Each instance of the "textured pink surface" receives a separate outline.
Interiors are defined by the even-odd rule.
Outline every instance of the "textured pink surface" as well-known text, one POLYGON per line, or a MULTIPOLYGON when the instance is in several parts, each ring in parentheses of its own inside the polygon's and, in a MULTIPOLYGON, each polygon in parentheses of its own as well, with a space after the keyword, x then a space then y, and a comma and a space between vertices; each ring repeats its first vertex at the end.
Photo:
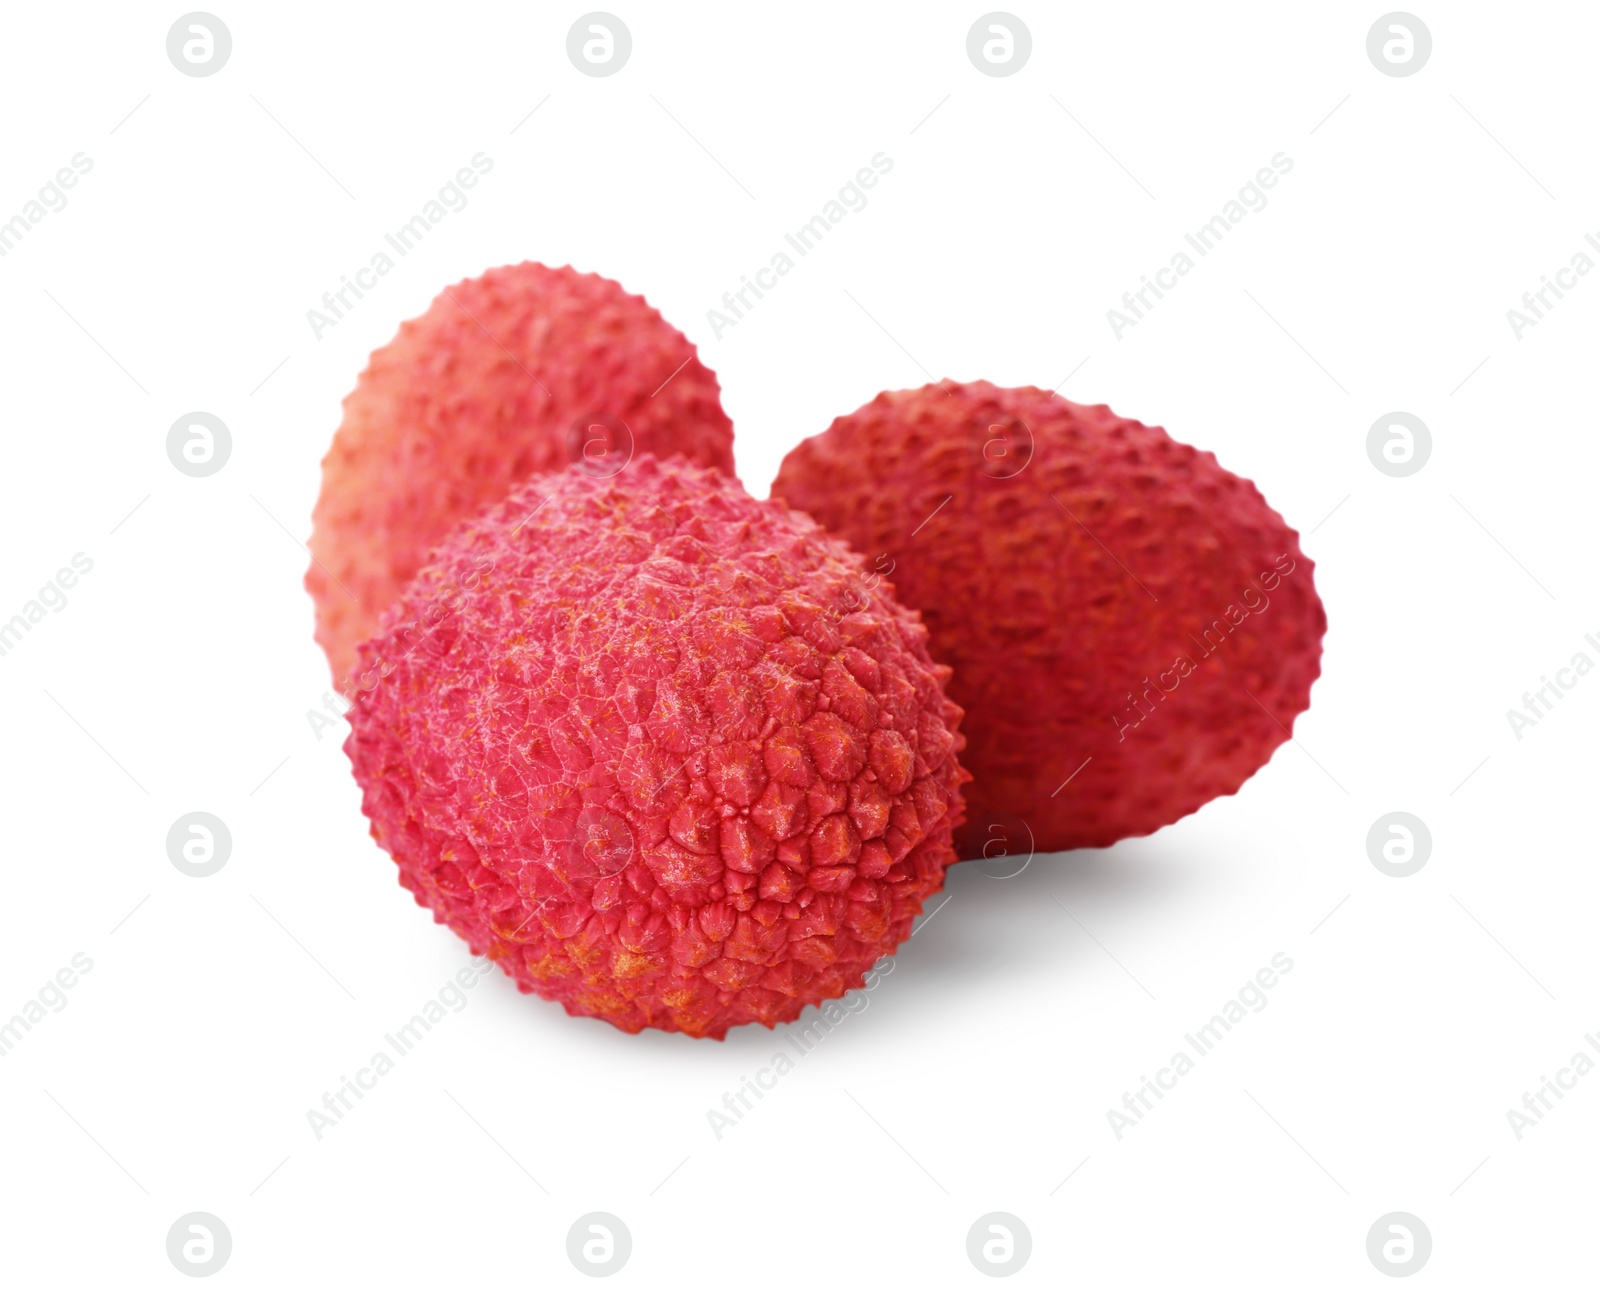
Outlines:
POLYGON ((488 953, 526 990, 633 1032, 647 1026, 721 1038, 730 1025, 789 1021, 806 1005, 841 995, 907 936, 925 898, 941 887, 960 813, 959 710, 942 692, 949 671, 929 661, 922 624, 840 543, 779 503, 753 501, 734 480, 711 471, 642 456, 614 479, 573 470, 535 478, 450 536, 361 649, 349 752, 375 839, 396 859, 402 884, 480 953, 488 953))
POLYGON ((733 471, 731 424, 722 410, 716 377, 696 359, 694 346, 640 297, 600 276, 525 262, 491 271, 445 290, 422 316, 405 322, 393 341, 376 351, 344 405, 344 419, 323 462, 323 487, 316 507, 306 584, 318 607, 316 637, 326 651, 336 683, 343 683, 359 642, 376 630, 379 617, 450 529, 537 471, 559 469, 586 451, 592 468, 609 472, 634 449, 733 471))
POLYGON ((772 491, 891 572, 898 598, 924 615, 933 657, 955 669, 949 692, 965 711, 968 822, 958 839, 963 856, 1015 852, 1030 841, 1040 851, 1102 845, 1151 832, 1240 787, 1287 737, 1319 671, 1325 615, 1296 536, 1250 483, 1158 429, 1033 388, 1004 389, 983 382, 886 393, 797 447, 784 461, 772 491))

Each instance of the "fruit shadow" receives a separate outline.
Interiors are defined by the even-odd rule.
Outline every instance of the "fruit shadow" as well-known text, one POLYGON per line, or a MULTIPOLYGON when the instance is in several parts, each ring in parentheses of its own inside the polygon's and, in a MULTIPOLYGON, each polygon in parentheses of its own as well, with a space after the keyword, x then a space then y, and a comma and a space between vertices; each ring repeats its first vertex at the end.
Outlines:
MULTIPOLYGON (((948 1012, 952 994, 967 991, 991 992, 1030 975, 1070 973, 1079 965, 1099 972, 1105 952, 1094 940, 1094 928, 1117 924, 1131 911, 1181 898, 1176 890, 1197 879, 1187 855, 1147 838, 1109 848, 1036 855, 1028 863, 968 861, 950 867, 943 891, 929 898, 907 941, 900 946, 882 983, 893 997, 896 1020, 877 1023, 895 1029, 917 1017, 938 1017, 948 1012)), ((797 1020, 771 1030, 750 1026, 731 1029, 721 1047, 761 1056, 790 1029, 806 1030, 823 1014, 818 1007, 808 1007, 797 1020)), ((851 1021, 844 1029, 863 1029, 862 1023, 851 1021)), ((850 995, 839 1003, 848 1010, 850 995)))
MULTIPOLYGON (((1188 886, 1205 880, 1191 853, 1157 837, 1124 841, 1111 848, 1035 855, 1027 863, 964 861, 949 868, 943 891, 934 894, 876 985, 885 1001, 893 996, 895 1022, 874 1006, 875 1023, 848 1020, 842 1031, 897 1030, 947 1013, 952 995, 971 990, 990 992, 1030 975, 1099 971, 1106 952, 1096 940, 1132 913, 1183 900, 1188 886)), ((640 1061, 685 1072, 771 1055, 775 1039, 814 1027, 824 1012, 809 1005, 797 1020, 770 1029, 755 1024, 731 1028, 721 1043, 652 1029, 629 1035, 593 1018, 571 1018, 554 1005, 518 995, 512 983, 496 973, 494 1008, 519 1016, 518 1027, 529 1026, 528 1008, 534 1011, 532 1031, 518 1031, 524 1041, 575 1045, 607 1060, 640 1061)), ((865 1005, 857 989, 830 1006, 851 1016, 865 1005)))

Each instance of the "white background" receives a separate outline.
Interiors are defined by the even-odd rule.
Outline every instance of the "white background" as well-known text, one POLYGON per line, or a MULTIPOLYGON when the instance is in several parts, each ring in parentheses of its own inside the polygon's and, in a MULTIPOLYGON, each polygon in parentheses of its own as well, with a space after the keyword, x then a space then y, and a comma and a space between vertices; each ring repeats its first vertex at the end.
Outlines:
POLYGON ((1025 5, 1033 57, 1010 78, 980 76, 964 49, 981 4, 620 5, 634 53, 615 77, 582 77, 564 51, 579 6, 218 4, 234 51, 216 76, 180 76, 164 51, 179 5, 12 6, 0 41, 1 221, 82 151, 94 167, 0 264, 2 618, 16 612, 78 551, 94 568, 0 663, 8 840, 0 931, 0 1020, 82 951, 94 967, 0 1063, 0 1275, 12 1285, 175 1285, 165 1232, 191 1209, 220 1216, 235 1244, 217 1285, 587 1284, 565 1257, 567 1227, 591 1209, 622 1217, 635 1247, 616 1284, 984 1284, 964 1253, 972 1221, 999 1209, 1029 1226, 1034 1251, 1016 1284, 1378 1285, 1365 1234, 1379 1214, 1408 1210, 1433 1232, 1426 1282, 1483 1286, 1592 1280, 1598 1071, 1517 1141, 1505 1115, 1600 1030, 1595 958, 1594 675, 1519 741, 1504 714, 1600 632, 1594 577, 1596 277, 1517 340, 1505 313, 1600 231, 1594 152, 1600 12, 1578 5, 1422 7, 1435 47, 1417 76, 1380 76, 1364 49, 1381 5, 1025 5), (305 1116, 470 958, 414 904, 368 836, 336 728, 317 739, 307 718, 329 686, 300 580, 321 458, 365 357, 448 283, 524 257, 605 273, 646 296, 693 339, 721 379, 745 483, 762 496, 785 451, 879 391, 943 377, 1037 384, 1162 425, 1254 480, 1303 536, 1330 619, 1323 673, 1295 736, 1238 796, 1112 851, 1042 857, 1009 882, 963 865, 869 1002, 718 1141, 706 1113, 780 1051, 781 1035, 746 1028, 719 1044, 571 1019, 495 974, 320 1142, 305 1116), (480 150, 495 162, 470 199, 320 340, 304 315, 480 150), (1120 341, 1105 314, 1281 150, 1295 164, 1259 210, 1120 341), (880 151, 895 163, 869 200, 720 340, 705 314, 880 151), (1106 1115, 1278 951, 1295 966, 1254 1013, 1119 1142, 1106 1115), (232 459, 210 479, 180 475, 163 447, 173 419, 199 408, 231 427, 232 459), (1435 450, 1421 473, 1389 479, 1366 459, 1368 426, 1398 408, 1430 425, 1435 450), (164 850, 171 822, 198 809, 227 821, 234 853, 214 878, 180 875, 164 850), (1369 825, 1394 809, 1426 820, 1434 854, 1413 878, 1380 875, 1365 853, 1369 825))

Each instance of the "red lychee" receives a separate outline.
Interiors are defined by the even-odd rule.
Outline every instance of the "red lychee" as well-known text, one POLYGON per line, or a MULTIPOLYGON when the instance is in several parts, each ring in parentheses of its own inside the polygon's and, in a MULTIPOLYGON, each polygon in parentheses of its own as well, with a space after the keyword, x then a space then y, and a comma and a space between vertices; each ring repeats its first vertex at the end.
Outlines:
POLYGON ((950 694, 965 710, 968 823, 957 839, 963 856, 1102 846, 1151 832, 1238 788, 1289 734, 1319 672, 1325 615, 1296 535, 1251 484, 1161 430, 1035 389, 947 383, 882 395, 796 448, 784 462, 771 491, 886 568, 901 602, 923 613, 933 658, 954 668, 950 694))
POLYGON ((344 419, 323 462, 323 485, 315 511, 306 584, 318 608, 316 636, 326 651, 336 684, 344 683, 358 643, 375 631, 381 614, 449 530, 532 474, 578 461, 599 475, 619 470, 635 449, 733 471, 731 423, 721 408, 717 378, 697 360, 695 347, 643 300, 609 279, 533 262, 493 270, 444 290, 424 315, 404 323, 393 341, 376 351, 344 405, 344 419))
POLYGON ((948 670, 929 660, 924 627, 844 545, 780 503, 754 500, 729 476, 643 455, 613 478, 573 469, 534 478, 449 536, 360 649, 348 749, 376 841, 398 862, 402 884, 472 946, 495 960, 522 988, 634 1033, 645 1026, 715 1037, 744 1022, 773 1025, 859 985, 867 968, 906 938, 925 898, 941 887, 960 813, 959 710, 943 693, 948 670))

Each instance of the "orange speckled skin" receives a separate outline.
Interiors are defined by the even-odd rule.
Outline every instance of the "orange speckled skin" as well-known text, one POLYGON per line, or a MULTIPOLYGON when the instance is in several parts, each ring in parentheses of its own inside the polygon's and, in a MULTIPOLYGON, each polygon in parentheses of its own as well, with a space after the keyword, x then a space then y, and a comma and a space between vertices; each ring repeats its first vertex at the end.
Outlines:
POLYGON ((1221 468, 1212 455, 1173 441, 1164 430, 1054 397, 1043 389, 948 383, 884 394, 797 447, 784 462, 771 491, 887 567, 901 602, 923 613, 934 658, 954 668, 950 694, 965 710, 968 822, 957 838, 962 856, 1098 847, 1156 830, 1239 788, 1286 738, 1319 672, 1325 614, 1296 535, 1249 482, 1221 468))
POLYGON ((344 684, 358 642, 375 632, 380 616, 451 528, 534 473, 566 466, 589 440, 589 453, 627 454, 626 436, 600 417, 616 418, 628 429, 636 451, 677 456, 733 473, 732 426, 722 409, 716 376, 696 359, 694 346, 643 300, 607 278, 529 262, 493 270, 444 290, 424 315, 404 323, 395 339, 374 353, 344 405, 344 419, 323 462, 323 486, 314 514, 306 585, 317 605, 316 637, 327 654, 336 684, 344 684), (570 434, 592 423, 609 429, 570 434))
POLYGON ((929 660, 924 627, 844 545, 780 503, 751 500, 737 482, 717 472, 645 456, 611 479, 572 469, 534 478, 451 535, 361 648, 347 748, 376 841, 396 859, 402 884, 480 953, 487 953, 525 990, 634 1033, 646 1026, 719 1038, 734 1024, 783 1022, 860 984, 868 967, 904 940, 927 895, 941 888, 961 810, 960 711, 943 693, 949 671, 929 660))

